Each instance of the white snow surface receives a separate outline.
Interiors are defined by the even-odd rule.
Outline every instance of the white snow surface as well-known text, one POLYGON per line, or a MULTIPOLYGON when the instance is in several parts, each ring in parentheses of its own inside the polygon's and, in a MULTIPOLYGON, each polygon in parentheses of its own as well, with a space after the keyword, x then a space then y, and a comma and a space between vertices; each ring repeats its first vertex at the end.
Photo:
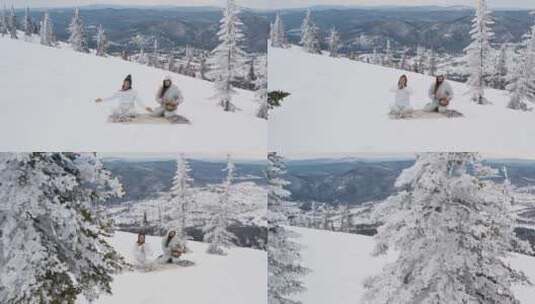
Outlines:
POLYGON ((285 155, 319 153, 370 152, 392 152, 481 151, 489 153, 512 154, 516 152, 531 153, 535 152, 535 112, 514 111, 506 108, 509 98, 508 92, 486 89, 486 96, 494 104, 481 106, 469 101, 468 87, 463 83, 450 82, 456 95, 450 107, 463 113, 465 118, 393 120, 388 117, 389 107, 394 101, 394 94, 388 90, 396 85, 401 74, 408 74, 409 86, 413 89, 412 106, 420 110, 428 101, 428 89, 435 79, 429 76, 338 58, 306 53, 299 47, 294 46, 288 49, 270 47, 268 51, 269 69, 269 90, 282 90, 292 94, 282 102, 282 107, 274 110, 269 118, 269 151, 277 151, 285 155))
MULTIPOLYGON (((384 265, 395 260, 396 254, 392 252, 385 256, 373 257, 371 254, 375 245, 374 239, 370 237, 359 235, 292 227, 291 229, 301 234, 301 238, 295 240, 305 247, 302 252, 304 265, 313 271, 304 278, 306 291, 294 297, 307 304, 322 304, 326 303, 349 304, 358 304, 365 291, 363 284, 364 280, 370 276, 379 273, 384 265)), ((513 254, 508 260, 512 266, 525 272, 532 282, 535 282, 535 257, 513 254)), ((535 297, 535 286, 514 286, 515 294, 522 304, 532 304, 535 297)))
MULTIPOLYGON (((95 303, 102 304, 117 304, 121 303, 136 304, 173 304, 178 303, 217 304, 236 303, 234 304, 267 303, 267 266, 267 254, 263 251, 244 248, 231 248, 226 256, 209 255, 205 253, 207 244, 192 241, 187 244, 194 251, 183 258, 196 262, 196 266, 169 268, 152 272, 126 272, 116 275, 112 284, 113 295, 101 296, 95 303)), ((117 232, 111 240, 112 245, 126 258, 127 262, 134 263, 133 251, 132 251, 137 235, 124 232, 117 232)), ((147 236, 146 240, 150 246, 155 258, 161 251, 161 239, 157 237, 147 236)), ((88 304, 84 299, 79 299, 77 304, 88 304)))
POLYGON ((0 151, 40 151, 159 152, 199 152, 216 151, 228 153, 238 152, 249 155, 266 155, 267 121, 255 117, 258 104, 254 102, 254 92, 239 90, 233 101, 242 111, 231 113, 223 111, 212 98, 215 94, 212 83, 125 61, 112 57, 103 58, 90 54, 77 53, 67 48, 52 48, 29 42, 0 37, 0 151), (147 106, 156 107, 155 96, 157 89, 165 75, 171 75, 175 83, 181 89, 186 102, 179 107, 178 113, 190 119, 193 125, 172 125, 168 124, 148 125, 125 125, 106 122, 110 111, 116 105, 112 102, 97 104, 93 101, 97 98, 110 96, 118 90, 127 74, 132 74, 134 88, 147 106))

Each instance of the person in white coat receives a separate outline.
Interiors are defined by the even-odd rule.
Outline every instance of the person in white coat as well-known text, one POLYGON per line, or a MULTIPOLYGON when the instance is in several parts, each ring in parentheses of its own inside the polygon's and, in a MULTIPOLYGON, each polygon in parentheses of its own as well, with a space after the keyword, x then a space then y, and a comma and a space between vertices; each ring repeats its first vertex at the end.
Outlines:
POLYGON ((429 112, 438 112, 442 113, 447 112, 450 103, 454 96, 453 90, 449 83, 446 81, 446 77, 443 75, 436 76, 435 84, 434 82, 429 89, 428 94, 429 97, 432 101, 424 106, 424 111, 429 112))
POLYGON ((149 110, 152 114, 150 115, 157 117, 164 117, 169 119, 173 119, 178 116, 177 111, 179 105, 183 103, 183 97, 181 92, 176 85, 173 84, 170 76, 166 76, 163 80, 162 86, 158 90, 156 97, 156 101, 159 105, 157 108, 149 110))
POLYGON ((110 117, 111 122, 128 122, 133 120, 137 115, 136 106, 143 108, 148 111, 150 108, 144 106, 144 104, 139 97, 137 91, 133 89, 132 84, 132 76, 128 75, 124 80, 121 89, 117 92, 111 96, 104 98, 98 98, 94 101, 98 103, 103 102, 111 102, 113 101, 118 102, 118 106, 112 110, 110 117))
POLYGON ((176 231, 172 230, 168 232, 166 237, 162 239, 162 247, 163 255, 160 260, 164 263, 176 263, 181 256, 186 250, 185 246, 181 240, 176 236, 176 231))
POLYGON ((144 271, 148 271, 152 269, 152 262, 148 259, 151 257, 152 253, 150 246, 146 243, 145 238, 145 233, 141 232, 138 236, 137 240, 134 246, 133 254, 137 267, 144 271))
POLYGON ((391 92, 395 93, 395 100, 393 106, 391 104, 390 115, 394 116, 398 118, 402 118, 410 116, 413 110, 411 104, 410 100, 413 93, 412 89, 408 85, 408 78, 406 75, 402 75, 399 80, 397 86, 391 89, 391 92))

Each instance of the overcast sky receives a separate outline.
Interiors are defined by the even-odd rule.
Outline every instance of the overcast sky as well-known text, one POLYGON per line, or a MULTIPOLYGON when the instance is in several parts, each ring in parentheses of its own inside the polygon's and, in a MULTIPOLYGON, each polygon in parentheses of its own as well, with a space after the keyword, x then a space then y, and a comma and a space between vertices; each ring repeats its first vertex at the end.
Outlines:
MULTIPOLYGON (((443 5, 447 6, 456 5, 471 5, 476 1, 468 0, 237 0, 241 6, 264 9, 269 8, 277 9, 282 8, 286 8, 305 7, 317 5, 443 5)), ((23 7, 27 6, 34 7, 69 6, 95 4, 134 5, 165 5, 188 6, 221 6, 227 1, 223 0, 0 0, 7 5, 13 4, 17 7, 23 7)), ((489 5, 494 8, 531 8, 535 9, 535 0, 489 0, 489 5)))

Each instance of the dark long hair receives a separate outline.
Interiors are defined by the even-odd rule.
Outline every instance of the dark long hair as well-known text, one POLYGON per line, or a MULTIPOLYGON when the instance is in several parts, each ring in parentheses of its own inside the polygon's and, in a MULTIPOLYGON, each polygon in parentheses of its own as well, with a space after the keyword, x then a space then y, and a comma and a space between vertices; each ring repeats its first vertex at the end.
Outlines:
POLYGON ((399 80, 398 83, 398 89, 402 89, 408 86, 408 77, 406 75, 402 75, 399 80), (402 83, 403 78, 405 80, 405 84, 403 86, 402 83))
POLYGON ((171 86, 172 85, 166 86, 165 83, 166 81, 170 81, 168 80, 164 80, 162 86, 162 88, 161 88, 159 97, 162 98, 163 98, 163 97, 167 91, 171 86))
POLYGON ((166 243, 165 242, 165 247, 168 247, 170 242, 172 239, 173 238, 176 236, 176 231, 175 234, 173 237, 170 237, 170 234, 175 231, 170 231, 167 236, 166 243))
POLYGON ((436 77, 434 92, 435 96, 438 91, 439 87, 444 83, 445 79, 443 76, 439 76, 440 77, 436 77), (440 81, 438 79, 441 77, 443 78, 442 82, 438 82, 440 81))
POLYGON ((145 244, 145 238, 146 236, 144 232, 140 232, 138 235, 138 240, 135 242, 139 245, 143 244, 144 242, 145 244), (143 236, 143 243, 140 243, 140 237, 143 236))

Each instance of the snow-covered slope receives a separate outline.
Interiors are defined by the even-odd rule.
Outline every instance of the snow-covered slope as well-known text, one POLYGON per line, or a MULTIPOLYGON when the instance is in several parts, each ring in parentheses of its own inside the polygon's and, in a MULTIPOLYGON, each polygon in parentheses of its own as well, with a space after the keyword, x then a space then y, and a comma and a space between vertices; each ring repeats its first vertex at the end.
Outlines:
POLYGON ((494 105, 482 106, 470 103, 466 85, 459 83, 452 83, 456 95, 451 107, 462 112, 466 117, 452 119, 391 120, 387 114, 395 96, 390 91, 397 83, 400 76, 405 73, 409 78, 409 85, 415 92, 412 100, 414 108, 421 109, 428 101, 427 92, 434 79, 428 76, 381 67, 345 59, 305 53, 298 46, 289 49, 269 48, 269 90, 282 90, 293 94, 283 101, 282 107, 274 111, 270 118, 269 131, 269 149, 290 154, 307 153, 368 152, 479 151, 499 154, 521 152, 535 152, 535 112, 514 111, 506 108, 508 97, 506 92, 487 89, 487 96, 494 105))
MULTIPOLYGON (((112 286, 113 295, 100 297, 97 304, 117 304, 121 303, 136 304, 173 304, 177 303, 218 304, 235 303, 233 304, 267 303, 266 285, 267 281, 267 257, 265 252, 258 250, 242 248, 232 248, 227 256, 217 256, 205 254, 206 244, 190 241, 189 245, 194 252, 185 256, 185 258, 195 262, 196 266, 171 268, 152 272, 126 272, 115 276, 112 286)), ((137 235, 123 232, 117 232, 111 241, 113 246, 126 258, 128 262, 133 262, 132 249, 137 235)), ((155 237, 146 237, 155 256, 160 252, 160 239, 155 237)), ((80 299, 78 304, 86 304, 85 300, 80 299)))
POLYGON ((239 151, 251 154, 265 154, 267 122, 254 116, 257 105, 254 101, 254 93, 241 90, 235 97, 235 104, 243 110, 235 113, 226 113, 216 105, 217 101, 211 97, 215 94, 212 83, 175 74, 171 75, 183 94, 186 102, 179 109, 179 114, 186 116, 192 121, 192 125, 126 125, 107 123, 107 117, 113 104, 94 104, 96 98, 109 96, 119 89, 126 74, 132 74, 134 87, 138 92, 146 105, 156 107, 154 95, 163 78, 168 72, 113 58, 101 58, 94 55, 77 53, 67 49, 50 48, 20 40, 0 38, 0 151, 50 151, 151 152, 204 152, 208 151, 231 152, 239 151))
MULTIPOLYGON (((396 257, 394 253, 381 257, 373 257, 371 253, 374 247, 374 238, 358 235, 299 228, 291 228, 302 235, 298 241, 305 246, 303 253, 303 264, 313 271, 305 277, 306 292, 295 297, 307 304, 321 304, 325 303, 352 304, 358 303, 364 292, 363 282, 367 277, 380 272, 382 267, 387 263, 393 261, 396 257)), ((516 254, 509 259, 512 266, 525 272, 531 280, 535 282, 535 258, 516 254)), ((535 286, 518 286, 514 288, 515 293, 522 304, 531 304, 535 296, 535 286)))

